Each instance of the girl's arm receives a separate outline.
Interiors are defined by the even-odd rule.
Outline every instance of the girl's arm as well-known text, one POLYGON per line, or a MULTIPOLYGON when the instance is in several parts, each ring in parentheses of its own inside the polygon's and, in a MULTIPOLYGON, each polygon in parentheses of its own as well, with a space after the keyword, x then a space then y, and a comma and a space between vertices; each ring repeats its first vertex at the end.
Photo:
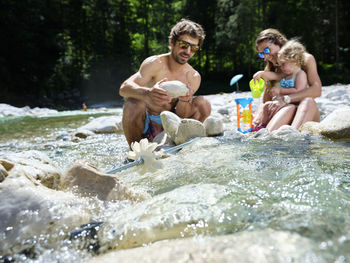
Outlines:
POLYGON ((278 81, 282 79, 284 74, 282 73, 278 73, 270 71, 258 71, 253 75, 253 79, 256 81, 257 81, 261 78, 263 78, 265 80, 278 80, 278 81))

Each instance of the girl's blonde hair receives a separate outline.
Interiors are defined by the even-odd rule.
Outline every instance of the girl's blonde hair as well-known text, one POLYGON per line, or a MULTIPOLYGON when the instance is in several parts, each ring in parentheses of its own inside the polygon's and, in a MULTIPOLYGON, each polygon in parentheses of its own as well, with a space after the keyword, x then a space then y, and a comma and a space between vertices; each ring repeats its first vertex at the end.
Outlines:
POLYGON ((285 60, 290 61, 295 63, 300 67, 304 66, 305 60, 305 54, 306 50, 304 46, 297 40, 296 39, 292 39, 282 46, 278 53, 278 59, 284 58, 285 60))

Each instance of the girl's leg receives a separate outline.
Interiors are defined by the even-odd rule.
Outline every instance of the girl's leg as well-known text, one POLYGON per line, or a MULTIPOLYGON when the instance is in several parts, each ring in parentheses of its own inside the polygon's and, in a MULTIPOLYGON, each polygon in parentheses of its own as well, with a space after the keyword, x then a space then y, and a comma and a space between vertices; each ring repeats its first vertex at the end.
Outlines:
POLYGON ((289 104, 279 110, 271 119, 267 126, 267 128, 270 132, 279 128, 284 125, 288 125, 292 123, 296 110, 296 106, 292 104, 289 104))
POLYGON ((293 128, 297 129, 303 124, 306 122, 310 121, 314 121, 319 122, 320 120, 320 113, 318 109, 317 103, 311 98, 304 98, 300 103, 298 107, 293 121, 291 125, 293 128))

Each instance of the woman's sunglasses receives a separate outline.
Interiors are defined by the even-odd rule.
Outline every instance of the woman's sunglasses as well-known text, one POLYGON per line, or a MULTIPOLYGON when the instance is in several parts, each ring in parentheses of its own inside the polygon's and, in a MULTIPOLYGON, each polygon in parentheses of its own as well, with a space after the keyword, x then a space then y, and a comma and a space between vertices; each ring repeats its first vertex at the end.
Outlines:
POLYGON ((258 56, 263 59, 265 58, 265 54, 270 54, 271 52, 270 48, 266 47, 268 48, 263 49, 263 51, 258 53, 258 56))
POLYGON ((192 44, 182 40, 179 40, 178 43, 179 43, 179 47, 182 49, 186 49, 190 46, 192 52, 196 52, 200 49, 199 45, 192 44))

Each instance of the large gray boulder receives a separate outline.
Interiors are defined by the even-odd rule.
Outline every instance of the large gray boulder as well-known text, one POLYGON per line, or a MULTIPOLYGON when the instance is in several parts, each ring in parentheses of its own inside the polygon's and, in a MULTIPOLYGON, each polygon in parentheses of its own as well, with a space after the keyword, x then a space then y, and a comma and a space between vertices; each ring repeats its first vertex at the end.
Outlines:
POLYGON ((350 107, 345 107, 347 108, 341 108, 334 111, 330 114, 320 123, 321 127, 321 131, 320 134, 326 137, 333 139, 350 139, 350 107))
POLYGON ((319 134, 331 139, 343 139, 347 140, 350 139, 350 107, 343 108, 337 109, 330 114, 323 120, 319 123, 315 122, 308 122, 301 126, 299 130, 302 131, 308 131, 314 134, 319 134))

